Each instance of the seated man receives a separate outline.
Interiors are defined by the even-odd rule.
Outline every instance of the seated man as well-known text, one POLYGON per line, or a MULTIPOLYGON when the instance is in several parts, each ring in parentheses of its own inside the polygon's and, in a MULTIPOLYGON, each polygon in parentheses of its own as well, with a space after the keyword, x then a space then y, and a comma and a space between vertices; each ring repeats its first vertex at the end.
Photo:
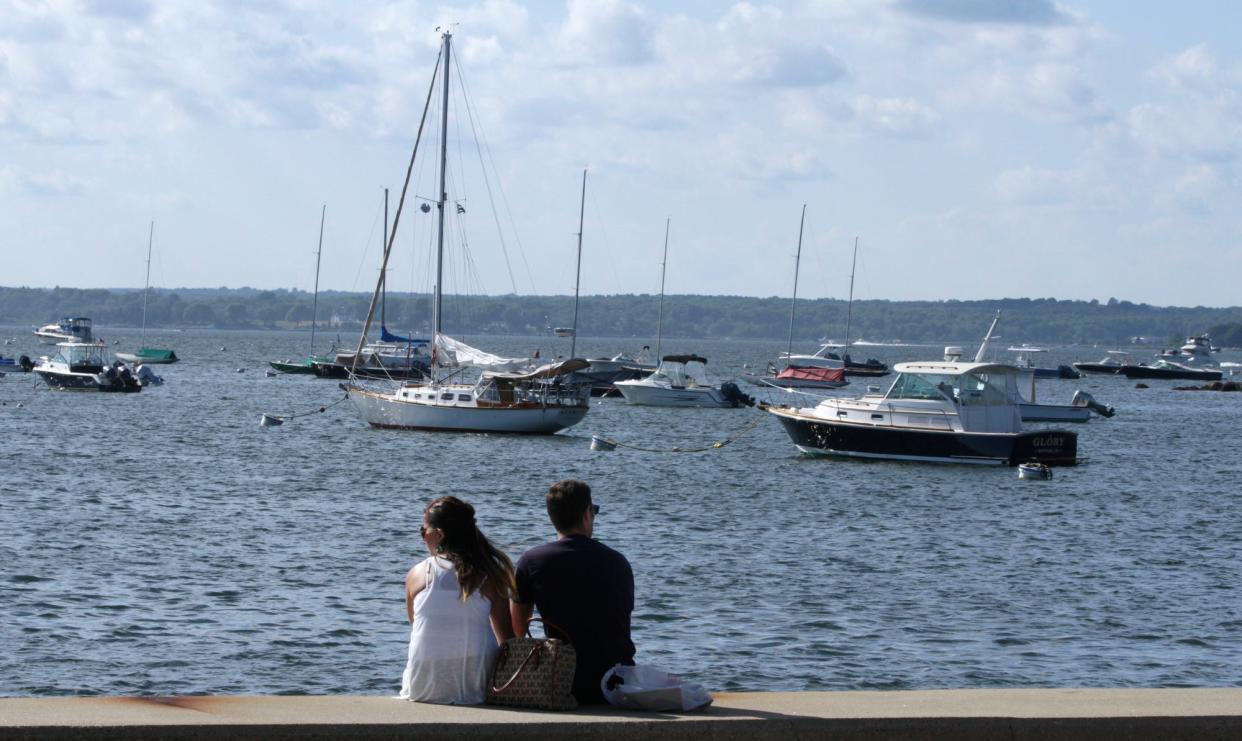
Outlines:
POLYGON ((600 508, 591 502, 591 488, 581 480, 563 480, 552 485, 546 496, 547 511, 559 537, 555 541, 531 548, 519 560, 515 570, 516 596, 510 605, 511 619, 517 635, 525 635, 527 622, 537 607, 549 637, 567 638, 574 646, 577 660, 572 693, 581 704, 600 704, 605 702, 600 686, 604 673, 618 663, 633 664, 635 649, 630 636, 630 622, 634 604, 634 586, 631 566, 622 554, 592 539, 594 519, 600 508))

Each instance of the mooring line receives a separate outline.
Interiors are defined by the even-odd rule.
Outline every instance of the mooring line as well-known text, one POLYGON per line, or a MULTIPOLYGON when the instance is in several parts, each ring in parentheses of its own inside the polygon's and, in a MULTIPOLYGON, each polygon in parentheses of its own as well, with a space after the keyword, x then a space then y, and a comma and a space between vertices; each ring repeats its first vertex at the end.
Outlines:
POLYGON ((728 438, 704 447, 692 448, 683 448, 679 446, 670 449, 650 448, 592 435, 592 447, 601 450, 610 450, 616 447, 622 447, 642 452, 659 453, 696 453, 720 449, 737 440, 756 426, 764 417, 764 413, 757 413, 753 420, 728 438), (600 441, 604 445, 597 445, 596 441, 600 441))

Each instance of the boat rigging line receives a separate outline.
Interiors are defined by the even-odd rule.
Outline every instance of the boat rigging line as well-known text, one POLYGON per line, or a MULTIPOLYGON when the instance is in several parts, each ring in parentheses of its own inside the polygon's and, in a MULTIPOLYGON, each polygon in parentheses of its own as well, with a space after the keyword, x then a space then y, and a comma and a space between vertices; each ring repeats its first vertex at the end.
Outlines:
POLYGON ((697 453, 721 449, 727 445, 734 442, 758 425, 763 418, 765 413, 759 411, 749 423, 725 439, 703 447, 685 448, 678 446, 671 448, 651 448, 627 443, 595 435, 592 436, 591 446, 592 450, 606 451, 621 447, 642 452, 655 453, 697 453))

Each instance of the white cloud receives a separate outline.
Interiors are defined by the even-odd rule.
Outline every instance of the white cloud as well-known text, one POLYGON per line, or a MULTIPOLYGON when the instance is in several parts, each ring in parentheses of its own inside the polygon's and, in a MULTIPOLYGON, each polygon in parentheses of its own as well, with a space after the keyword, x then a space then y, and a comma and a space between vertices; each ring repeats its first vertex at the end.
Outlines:
POLYGON ((1164 58, 1150 70, 1150 75, 1175 89, 1212 90, 1221 84, 1217 65, 1205 44, 1200 44, 1164 58))
POLYGON ((632 65, 648 62, 652 57, 652 37, 657 25, 640 6, 619 0, 570 0, 567 17, 558 34, 559 56, 562 64, 632 65))
POLYGON ((876 98, 865 94, 856 98, 850 103, 855 116, 865 128, 882 134, 903 137, 919 137, 927 135, 940 124, 941 117, 936 111, 910 98, 876 98))

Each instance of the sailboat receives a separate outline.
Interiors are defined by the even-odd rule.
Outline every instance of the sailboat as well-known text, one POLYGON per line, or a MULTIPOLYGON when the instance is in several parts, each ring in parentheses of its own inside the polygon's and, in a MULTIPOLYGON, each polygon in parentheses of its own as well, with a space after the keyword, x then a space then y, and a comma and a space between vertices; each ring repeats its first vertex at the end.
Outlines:
MULTIPOLYGON (((799 365, 790 360, 785 368, 778 371, 774 364, 769 363, 767 372, 763 375, 743 374, 743 378, 752 384, 774 386, 782 388, 837 388, 849 384, 844 378, 843 362, 839 365, 799 365)), ((792 359, 792 346, 795 320, 800 257, 806 209, 805 203, 802 208, 796 254, 787 350, 783 357, 792 359)))
POLYGON ((735 383, 727 382, 715 386, 706 375, 707 358, 692 354, 661 356, 662 336, 662 311, 667 261, 669 229, 672 219, 667 219, 661 275, 661 285, 657 319, 657 344, 656 355, 661 361, 654 372, 644 378, 616 381, 614 385, 630 404, 654 406, 681 407, 734 408, 742 405, 753 406, 754 400, 740 390, 735 383))
POLYGON ((115 357, 130 364, 170 364, 180 360, 172 349, 158 348, 153 348, 145 346, 145 332, 147 317, 150 267, 153 243, 154 220, 150 226, 148 250, 146 265, 146 274, 143 297, 143 306, 140 348, 134 353, 114 353, 115 357))
MULTIPOLYGON (((648 363, 642 353, 634 358, 622 352, 609 358, 594 358, 587 361, 589 365, 586 369, 573 373, 569 382, 589 385, 591 396, 604 396, 617 395, 619 391, 615 385, 616 381, 638 379, 650 375, 655 369, 655 365, 648 363)), ((583 238, 587 171, 583 170, 583 175, 579 230, 577 234, 577 266, 575 286, 573 323, 571 327, 560 327, 552 330, 557 336, 572 337, 570 357, 576 356, 576 349, 581 269, 582 242, 583 238)))
POLYGON ((844 344, 840 345, 830 342, 823 343, 815 353, 808 355, 800 355, 786 354, 782 356, 792 364, 834 368, 844 368, 846 376, 878 377, 890 373, 887 365, 873 358, 860 362, 852 360, 848 352, 850 345, 849 337, 852 314, 853 293, 858 241, 857 236, 854 243, 853 259, 851 270, 844 344), (844 356, 837 353, 840 348, 845 350, 844 356))
POLYGON ((318 248, 316 254, 316 268, 312 314, 312 322, 310 342, 310 353, 307 358, 300 361, 287 360, 283 362, 277 361, 269 361, 269 365, 278 372, 289 374, 315 374, 315 362, 332 362, 332 358, 328 356, 314 356, 314 347, 317 322, 317 310, 318 288, 326 210, 326 202, 321 209, 321 222, 319 232, 318 248))
MULTIPOLYGON (((445 212, 448 197, 446 184, 450 62, 452 34, 446 31, 428 95, 391 233, 385 246, 382 269, 357 348, 360 356, 374 315, 419 145, 437 77, 441 80, 442 100, 440 135, 436 270, 433 298, 431 381, 406 381, 393 388, 377 389, 363 386, 355 379, 343 385, 347 395, 365 422, 373 427, 412 430, 552 434, 579 423, 589 411, 589 387, 565 383, 563 377, 588 366, 585 360, 572 358, 526 371, 515 370, 526 359, 507 359, 473 348, 442 333, 445 212), (468 366, 482 369, 476 383, 437 378, 441 370, 468 366)), ((455 371, 448 378, 459 378, 455 371)))

